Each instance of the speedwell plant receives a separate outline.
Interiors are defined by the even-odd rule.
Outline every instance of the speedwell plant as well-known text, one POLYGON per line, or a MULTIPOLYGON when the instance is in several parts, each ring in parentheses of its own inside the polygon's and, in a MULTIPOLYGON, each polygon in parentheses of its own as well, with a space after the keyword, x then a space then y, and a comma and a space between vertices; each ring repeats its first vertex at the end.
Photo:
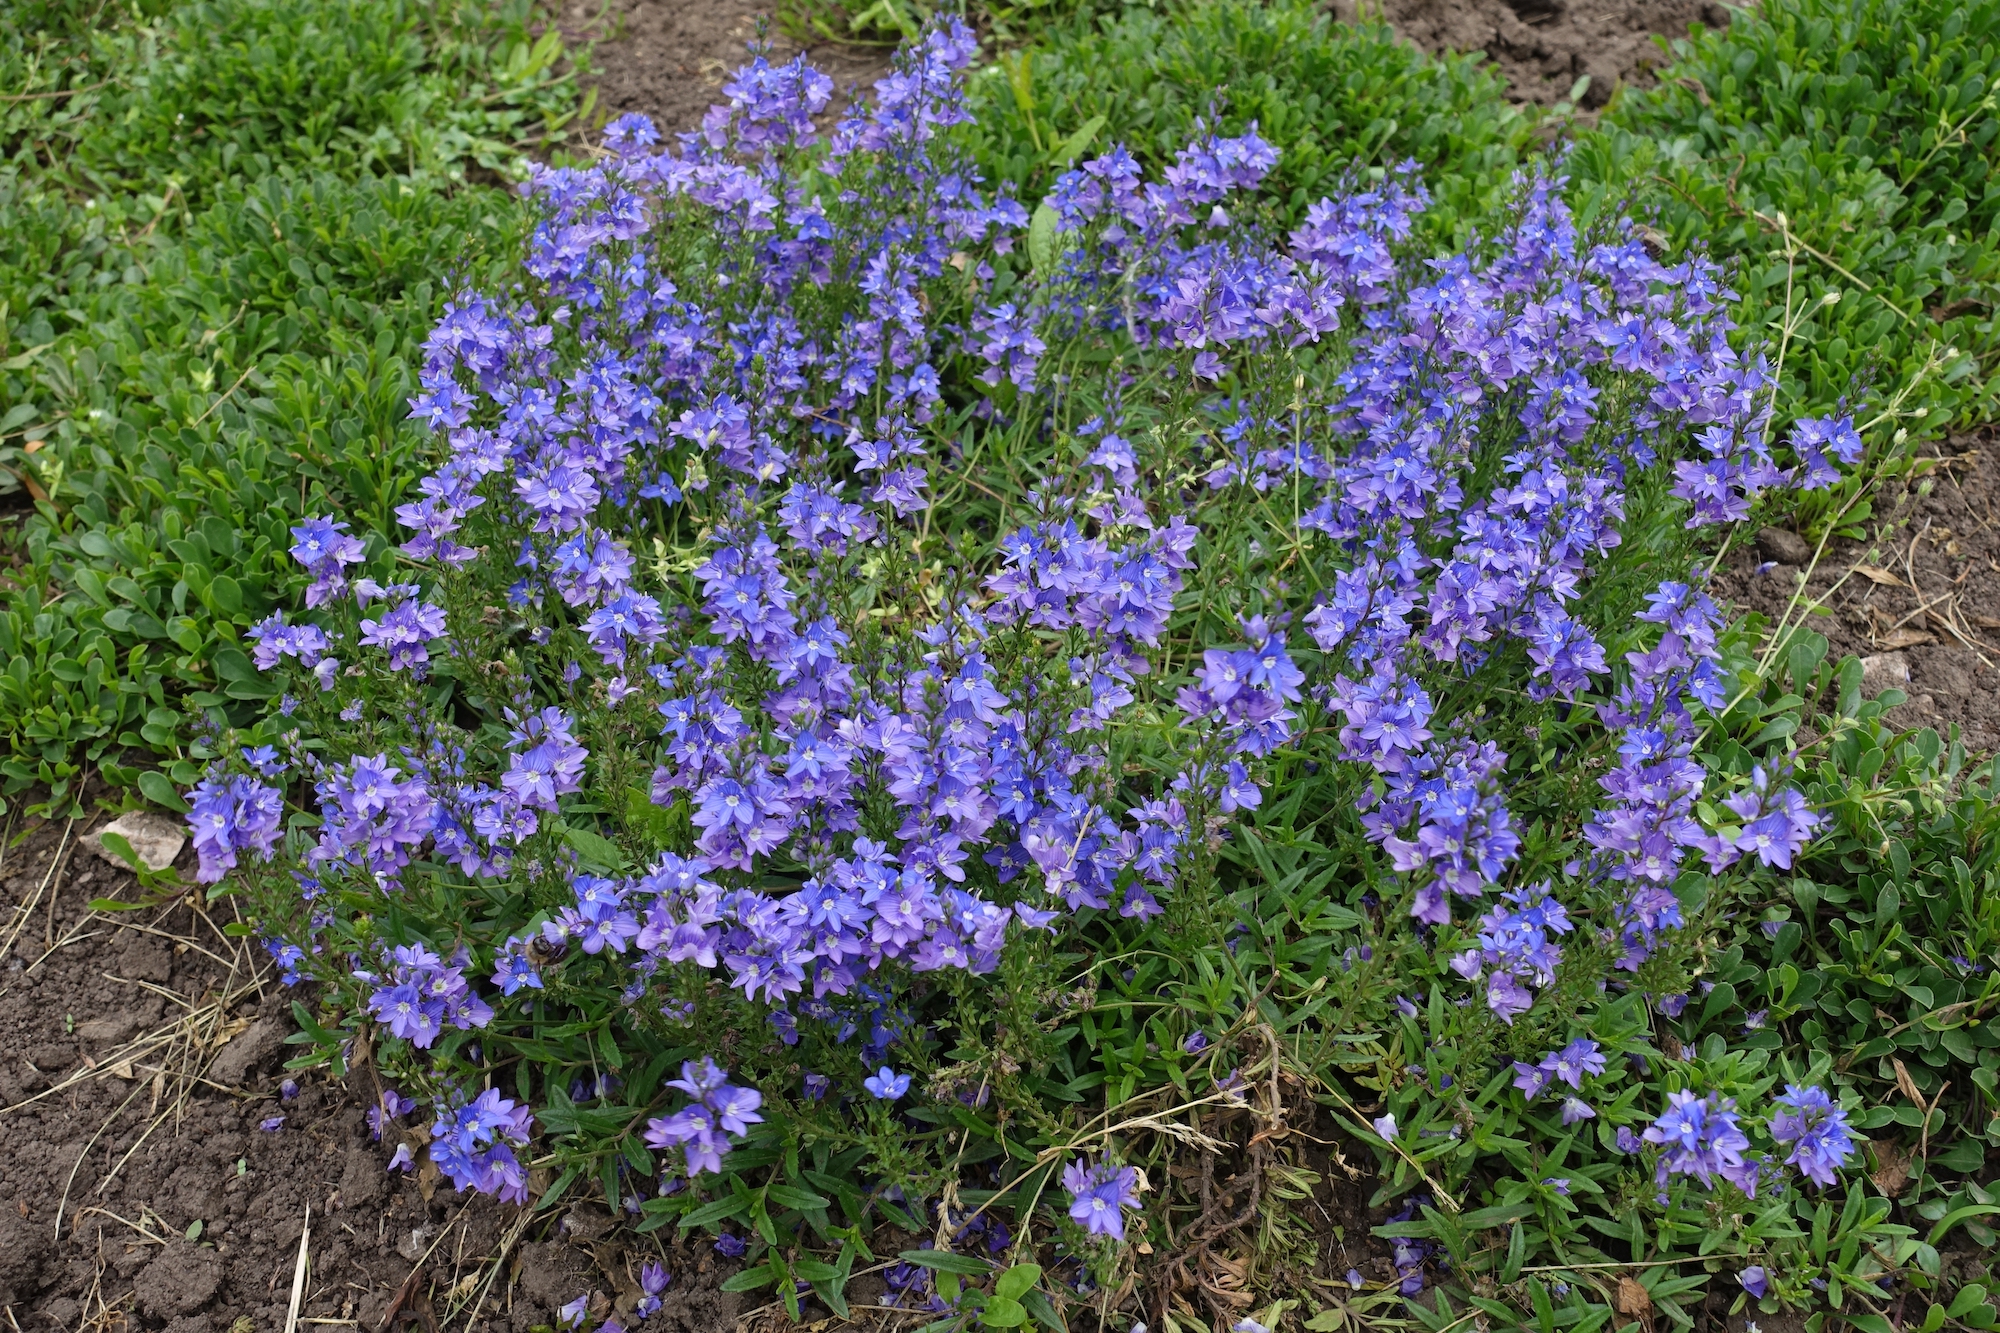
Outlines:
MULTIPOLYGON (((1856 1152, 1828 1070, 1713 1037, 1698 1052, 1654 1029, 1716 991, 1703 933, 1736 884, 1792 865, 1821 820, 1791 784, 1783 736, 1712 772, 1699 745, 1736 703, 1728 637, 1689 560, 1685 528, 1743 518, 1765 489, 1824 485, 1863 445, 1846 420, 1807 422, 1773 455, 1770 373, 1731 350, 1723 275, 1698 256, 1667 268, 1620 219, 1579 225, 1551 176, 1523 178, 1506 229, 1467 253, 1426 263, 1405 253, 1427 193, 1413 171, 1366 174, 1277 235, 1253 204, 1275 150, 1203 129, 1158 181, 1116 147, 1070 171, 1035 211, 983 189, 956 136, 971 35, 945 24, 910 46, 869 107, 816 135, 832 84, 803 63, 747 65, 698 131, 665 148, 641 117, 614 121, 594 166, 537 172, 538 223, 515 287, 460 295, 429 338, 418 414, 445 457, 400 515, 410 540, 381 550, 331 514, 294 530, 306 605, 253 630, 255 663, 287 680, 280 717, 225 744, 191 801, 203 879, 233 878, 288 981, 318 984, 305 1063, 373 1061, 386 1080, 381 1120, 426 1108, 405 1134, 455 1186, 543 1204, 589 1186, 647 1226, 707 1227, 795 1312, 806 1289, 834 1308, 882 1222, 932 1240, 887 1271, 891 1300, 1005 1327, 1086 1295, 1154 1319, 1172 1285, 1126 1283, 1141 1248, 1173 1250, 1177 1152, 1235 1152, 1232 1123, 1285 1136, 1280 1090, 1306 1085, 1377 1158, 1397 1295, 1479 1272, 1483 1299, 1531 1301, 1522 1261, 1713 1253, 1748 1271, 1744 1299, 1795 1296, 1825 1268, 1801 1228, 1856 1152), (1506 1271, 1469 1236, 1511 1227, 1506 1271)), ((1662 1304, 1706 1279, 1683 1278, 1644 1269, 1662 1304)), ((1603 1321, 1586 1290, 1554 1296, 1603 1321)))

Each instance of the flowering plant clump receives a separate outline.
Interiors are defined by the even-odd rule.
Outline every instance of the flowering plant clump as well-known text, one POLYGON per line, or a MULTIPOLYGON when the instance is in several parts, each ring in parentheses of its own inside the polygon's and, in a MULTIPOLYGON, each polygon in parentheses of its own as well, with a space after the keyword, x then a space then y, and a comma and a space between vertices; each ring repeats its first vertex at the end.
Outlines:
MULTIPOLYGON (((1731 348, 1723 276, 1699 256, 1664 266, 1622 219, 1576 220, 1553 174, 1525 177, 1506 228, 1469 253, 1428 261, 1404 253, 1426 190, 1411 170, 1360 176, 1286 236, 1265 228, 1252 193, 1276 158, 1260 136, 1203 130, 1156 180, 1119 147, 1077 165, 1036 210, 984 190, 954 137, 971 35, 947 22, 907 49, 874 101, 819 137, 831 83, 802 62, 745 66, 698 131, 667 147, 640 116, 614 121, 592 166, 541 169, 527 185, 541 212, 516 287, 455 299, 429 340, 416 414, 433 428, 443 461, 398 514, 410 537, 388 552, 321 518, 296 529, 306 618, 277 614, 252 632, 257 665, 288 676, 280 718, 221 753, 192 799, 203 880, 235 876, 287 981, 315 980, 326 1034, 373 1026, 377 1058, 435 1108, 430 1152, 453 1184, 518 1200, 588 1186, 648 1224, 716 1227, 786 1301, 839 1270, 786 1249, 866 1222, 1062 1246, 1070 1294, 1105 1285, 1146 1216, 1136 1159, 1275 1110, 1280 1077, 1311 1079, 1382 1152, 1384 1199, 1479 1189, 1561 1219, 1620 1190, 1676 1218, 1725 1187, 1749 1197, 1830 1184, 1852 1147, 1822 1064, 1773 1102, 1768 1047, 1725 1043, 1676 1065, 1652 1030, 1716 987, 1699 930, 1737 884, 1790 864, 1818 827, 1776 742, 1711 762, 1702 736, 1734 734, 1730 640, 1688 561, 1686 529, 1741 518, 1768 488, 1824 483, 1850 425, 1808 422, 1786 468, 1772 449, 1770 373, 1731 348), (1358 1032, 1378 1114, 1358 1117, 1331 1072, 1358 1032), (1774 1151, 1752 1159, 1736 1106, 1766 1116, 1774 1151)), ((1442 1260, 1410 1211, 1395 1282, 1419 1291, 1442 1260)))

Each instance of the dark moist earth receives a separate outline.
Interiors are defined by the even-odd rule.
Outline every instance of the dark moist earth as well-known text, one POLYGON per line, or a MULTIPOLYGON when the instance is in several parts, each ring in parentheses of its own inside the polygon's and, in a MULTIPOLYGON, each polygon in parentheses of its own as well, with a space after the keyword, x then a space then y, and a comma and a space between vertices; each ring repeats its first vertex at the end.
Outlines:
MULTIPOLYGON (((591 76, 600 110, 607 118, 634 111, 649 115, 664 133, 694 129, 709 105, 722 100, 721 87, 729 73, 748 59, 748 45, 768 37, 772 60, 788 59, 802 48, 779 34, 768 5, 719 0, 568 0, 562 7, 561 27, 572 46, 592 41, 591 76)), ((813 64, 834 81, 837 96, 828 114, 836 114, 889 69, 889 48, 821 42, 805 49, 813 64)))
POLYGON ((234 919, 227 900, 202 913, 186 907, 111 913, 89 911, 92 899, 139 897, 134 877, 88 849, 99 818, 74 824, 13 822, 0 874, 0 1101, 0 1302, 21 1331, 170 1329, 171 1333, 282 1333, 303 1229, 310 1208, 309 1269, 300 1329, 379 1328, 397 1296, 414 1325, 464 1327, 479 1302, 478 1328, 524 1331, 553 1322, 555 1307, 590 1292, 598 1317, 637 1301, 636 1270, 647 1258, 662 1258, 675 1276, 662 1312, 642 1326, 650 1333, 711 1333, 733 1325, 742 1298, 716 1290, 723 1275, 713 1252, 618 1231, 604 1209, 585 1203, 536 1215, 453 1189, 428 1170, 391 1176, 385 1167, 406 1125, 375 1141, 363 1117, 374 1085, 364 1069, 344 1083, 305 1073, 289 1101, 280 1095, 291 999, 260 964, 261 951, 223 932, 234 919))
POLYGON ((1712 0, 1381 0, 1336 0, 1335 11, 1351 17, 1357 4, 1371 14, 1380 12, 1403 38, 1429 51, 1483 51, 1508 81, 1510 97, 1517 102, 1551 103, 1568 98, 1579 77, 1590 76, 1581 101, 1586 108, 1601 108, 1619 85, 1652 86, 1654 70, 1669 61, 1654 35, 1671 40, 1687 36, 1690 24, 1717 29, 1727 26, 1727 9, 1712 0))
MULTIPOLYGON (((1863 658, 1865 695, 1897 687, 1909 700, 1887 716, 1900 728, 1931 727, 1944 736, 1956 724, 1968 751, 1987 756, 2000 748, 2000 548, 2000 433, 1990 430, 1925 448, 1934 463, 1926 477, 1878 498, 1870 542, 1830 541, 1805 585, 1806 599, 1822 602, 1831 614, 1807 616, 1809 628, 1829 638, 1831 659, 1850 654, 1863 658)), ((1718 575, 1717 590, 1739 608, 1761 612, 1775 622, 1792 602, 1812 549, 1790 530, 1765 529, 1751 547, 1734 552, 1718 575)))

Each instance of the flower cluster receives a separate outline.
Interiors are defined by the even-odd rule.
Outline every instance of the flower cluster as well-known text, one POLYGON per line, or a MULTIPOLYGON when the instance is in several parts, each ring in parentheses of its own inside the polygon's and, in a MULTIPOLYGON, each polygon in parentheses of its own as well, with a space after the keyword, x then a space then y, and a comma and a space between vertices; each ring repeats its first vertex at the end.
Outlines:
MULTIPOLYGON (((286 756, 222 764, 193 794, 203 879, 269 857, 258 914, 289 981, 316 976, 374 1016, 433 1102, 432 1156, 456 1185, 521 1197, 529 1111, 480 1087, 493 1050, 567 1020, 682 1058, 679 1108, 644 1122, 669 1197, 796 1113, 873 1144, 920 1132, 932 1097, 981 1111, 994 1089, 937 1068, 941 1021, 977 1053, 984 988, 1041 968, 1058 947, 1138 957, 1158 929, 1182 952, 1225 899, 1221 854, 1241 823, 1269 814, 1271 773, 1306 752, 1337 768, 1391 924, 1448 947, 1478 1024, 1514 1023, 1554 985, 1593 884, 1615 886, 1617 948, 1633 969, 1682 922, 1671 885, 1691 847, 1717 867, 1791 864, 1817 819, 1774 767, 1725 802, 1742 827, 1702 828, 1693 708, 1720 709, 1716 608, 1691 584, 1662 582, 1641 619, 1659 642, 1614 664, 1584 614, 1593 573, 1615 553, 1635 477, 1669 473, 1696 523, 1736 517, 1760 490, 1795 479, 1770 459, 1768 375, 1729 348, 1728 294, 1705 258, 1663 265, 1628 222, 1578 223, 1553 175, 1524 174, 1514 215, 1487 244, 1419 267, 1400 256, 1430 198, 1410 167, 1351 181, 1282 237, 1231 222, 1277 160, 1254 126, 1231 138, 1207 123, 1154 181, 1121 146, 1080 163, 1053 187, 1056 233, 1019 252, 1027 211, 984 185, 953 137, 973 35, 947 20, 907 46, 874 99, 818 138, 831 83, 803 63, 751 62, 697 131, 668 144, 643 117, 620 117, 590 166, 536 169, 521 284, 453 298, 426 343, 413 415, 433 432, 440 464, 404 506, 400 573, 330 517, 295 529, 307 618, 270 617, 249 633, 256 666, 288 675, 286 756), (1466 688, 1509 672, 1507 692, 1605 726, 1619 747, 1578 861, 1558 880, 1521 869, 1531 829, 1507 804, 1517 763, 1466 688), (974 461, 992 448, 1028 462, 1035 488, 991 499, 974 461), (279 773, 312 795, 285 839, 279 773), (1247 574, 1198 581, 1226 545, 1247 574)), ((1648 1130, 1667 1174, 1753 1176, 1728 1102, 1686 1099, 1648 1130)), ((1061 1175, 1085 1231, 1121 1240, 1142 1186, 1137 1169, 1076 1160, 1061 1175)), ((1584 1038, 1514 1070, 1530 1099, 1559 1088, 1565 1125, 1599 1115, 1583 1093, 1606 1059, 1584 1038)), ((1815 1181, 1844 1161, 1845 1122, 1802 1095, 1774 1135, 1815 1181)), ((1803 423, 1794 446, 1808 472, 1854 453, 1851 425, 1803 423)), ((1409 1240, 1397 1255, 1404 1288, 1441 1259, 1409 1240)), ((594 1072, 572 1099, 610 1093, 594 1072)))
POLYGON ((1073 1196, 1068 1215, 1091 1235, 1104 1235, 1123 1241, 1125 1234, 1124 1209, 1139 1207, 1139 1178, 1137 1169, 1129 1166, 1115 1167, 1107 1163, 1092 1164, 1080 1157, 1068 1164, 1062 1174, 1063 1187, 1073 1196))
POLYGON ((1751 1144, 1739 1126, 1735 1101, 1712 1093, 1701 1097, 1689 1089, 1669 1094, 1669 1106, 1640 1137, 1662 1147, 1656 1167, 1657 1180, 1663 1187, 1671 1175, 1692 1175, 1706 1185, 1719 1175, 1754 1195, 1758 1168, 1754 1161, 1746 1161, 1744 1154, 1751 1144))
POLYGON ((488 1088, 471 1101, 441 1110, 431 1127, 431 1158, 459 1192, 469 1188, 515 1203, 527 1202, 526 1172, 513 1150, 527 1147, 533 1120, 528 1109, 488 1088))
POLYGON ((197 879, 203 883, 216 883, 238 864, 239 853, 250 852, 261 858, 270 858, 282 833, 284 810, 280 791, 246 774, 205 778, 190 794, 189 826, 198 858, 197 879))
POLYGON ((1788 1084, 1784 1093, 1774 1100, 1781 1111, 1770 1119, 1770 1134, 1777 1143, 1791 1147, 1783 1161, 1798 1168, 1805 1177, 1822 1186, 1834 1185, 1837 1170, 1855 1155, 1856 1135, 1844 1112, 1822 1087, 1788 1084))
POLYGON ((1823 1187, 1835 1184, 1837 1171, 1855 1154, 1856 1135, 1840 1105, 1821 1086, 1789 1084, 1777 1098, 1766 1128, 1772 1140, 1788 1153, 1777 1159, 1752 1151, 1733 1100, 1713 1093, 1700 1097, 1690 1090, 1670 1093, 1668 1108, 1640 1137, 1662 1148, 1655 1168, 1658 1182, 1663 1188, 1672 1175, 1690 1175, 1709 1185, 1719 1175, 1754 1199, 1760 1186, 1782 1174, 1782 1165, 1795 1166, 1805 1178, 1823 1187))
POLYGON ((393 965, 387 978, 356 969, 355 980, 376 986, 368 1001, 368 1009, 391 1033, 421 1049, 431 1046, 447 1024, 464 1031, 484 1027, 493 1019, 493 1008, 471 990, 462 970, 471 963, 469 953, 461 949, 449 964, 421 944, 397 947, 392 951, 393 965))
POLYGON ((1486 982, 1486 1003, 1493 1013, 1509 1023, 1533 1005, 1532 989, 1552 983, 1562 953, 1557 938, 1575 929, 1563 905, 1553 897, 1547 881, 1523 889, 1505 891, 1500 897, 1506 905, 1482 916, 1476 946, 1452 957, 1452 969, 1469 982, 1486 982))
POLYGON ((1596 1111, 1576 1093, 1582 1091, 1584 1079, 1605 1073, 1607 1063, 1598 1043, 1588 1038, 1579 1038, 1558 1051, 1551 1051, 1536 1063, 1514 1062, 1515 1079, 1512 1084, 1531 1101, 1557 1085, 1566 1085, 1572 1092, 1562 1095, 1561 1119, 1565 1127, 1596 1116, 1596 1111))
POLYGON ((758 1111, 763 1099, 758 1091, 730 1084, 727 1074, 707 1059, 682 1064, 681 1077, 666 1084, 687 1094, 691 1101, 673 1116, 649 1120, 643 1139, 654 1148, 681 1147, 689 1176, 721 1170, 722 1156, 728 1150, 730 1136, 741 1136, 764 1118, 758 1111))

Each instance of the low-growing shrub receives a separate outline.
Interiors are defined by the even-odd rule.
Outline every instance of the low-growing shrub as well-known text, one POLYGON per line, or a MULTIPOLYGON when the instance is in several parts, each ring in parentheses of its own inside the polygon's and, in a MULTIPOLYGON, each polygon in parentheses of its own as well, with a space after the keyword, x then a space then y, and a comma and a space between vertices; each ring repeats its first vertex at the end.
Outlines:
POLYGON ((1238 207, 1282 160, 1262 136, 1203 126, 1156 178, 1116 146, 1063 175, 1037 211, 984 191, 957 133, 969 34, 935 27, 822 146, 810 127, 831 86, 802 63, 740 70, 702 135, 667 153, 641 117, 614 122, 601 163, 535 176, 539 222, 513 285, 458 294, 429 338, 414 408, 449 456, 399 511, 401 551, 375 548, 339 513, 297 524, 290 551, 312 578, 302 609, 251 629, 254 664, 283 682, 279 718, 212 737, 190 820, 211 893, 235 893, 291 982, 316 981, 298 1066, 372 1064, 387 1081, 378 1124, 422 1107, 430 1160, 453 1184, 543 1206, 587 1186, 649 1228, 709 1229, 746 1264, 726 1285, 845 1310, 847 1281, 890 1225, 913 1242, 886 1275, 893 1299, 1007 1326, 1083 1299, 1164 1317, 1176 1259, 1254 1222, 1261 1285, 1305 1290, 1331 1252, 1290 1207, 1323 1185, 1306 1140, 1332 1127, 1372 1156, 1395 1267, 1353 1310, 1448 1285, 1422 1317, 1451 1328, 1465 1299, 1491 1318, 1596 1328, 1639 1301, 1683 1324, 1719 1273, 1717 1300, 1802 1306, 1820 1289, 1868 1308, 1885 1276, 1942 1280, 1941 1258, 1859 1183, 1860 1104, 1823 1048, 1781 1040, 1803 990, 1782 911, 1818 834, 1853 839, 1871 791, 1822 813, 1792 784, 1809 693, 1830 759, 1814 795, 1837 806, 1838 771, 1895 742, 1805 635, 1730 632, 1690 571, 1692 528, 1741 518, 1768 487, 1819 487, 1884 445, 1882 421, 1811 420, 1774 453, 1770 369, 1730 349, 1730 296, 1705 258, 1665 266, 1622 219, 1579 226, 1550 177, 1520 178, 1507 225, 1464 254, 1425 263, 1411 241, 1429 193, 1413 168, 1349 182, 1280 235, 1238 207), (1745 941, 1777 941, 1772 1002, 1745 941))

